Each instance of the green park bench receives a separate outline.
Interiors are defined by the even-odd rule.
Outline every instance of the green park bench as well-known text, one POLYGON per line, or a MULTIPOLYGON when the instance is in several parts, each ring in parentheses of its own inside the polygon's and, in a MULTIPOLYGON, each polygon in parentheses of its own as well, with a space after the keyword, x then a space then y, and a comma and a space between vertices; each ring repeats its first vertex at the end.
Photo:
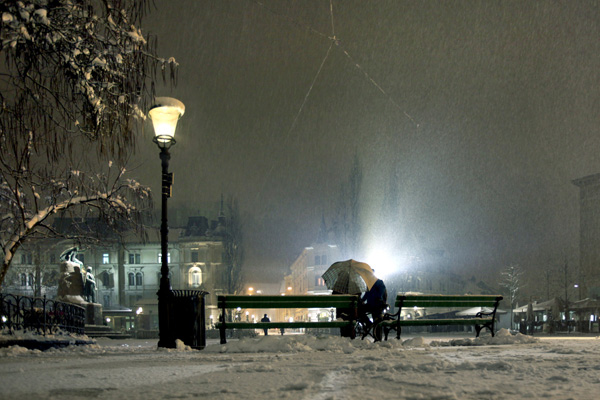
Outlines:
POLYGON ((491 333, 493 337, 495 333, 495 320, 497 308, 499 303, 504 297, 497 295, 432 295, 406 294, 398 293, 395 302, 395 307, 397 311, 395 314, 385 314, 383 319, 380 323, 386 340, 390 331, 395 330, 397 339, 400 339, 402 326, 429 326, 452 325, 466 325, 475 326, 477 338, 483 328, 487 328, 491 333), (419 318, 401 319, 402 310, 411 309, 415 307, 428 309, 437 308, 466 309, 476 307, 485 307, 489 310, 479 312, 473 317, 435 318, 425 316, 419 318))
POLYGON ((340 308, 357 310, 359 298, 357 295, 288 295, 284 296, 268 295, 219 295, 218 300, 218 306, 221 310, 220 321, 215 325, 220 331, 220 344, 226 344, 226 329, 266 329, 275 328, 281 329, 310 328, 342 328, 356 325, 356 310, 353 314, 353 319, 346 321, 302 321, 286 322, 282 321, 268 322, 226 322, 226 309, 286 309, 309 308, 340 308))

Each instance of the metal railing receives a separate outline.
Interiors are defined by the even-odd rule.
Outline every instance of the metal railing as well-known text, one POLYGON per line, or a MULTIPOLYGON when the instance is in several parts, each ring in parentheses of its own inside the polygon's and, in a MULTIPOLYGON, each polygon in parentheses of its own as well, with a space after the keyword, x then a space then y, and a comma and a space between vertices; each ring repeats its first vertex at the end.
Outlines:
POLYGON ((11 294, 6 294, 0 293, 0 330, 6 330, 10 334, 20 330, 27 332, 33 332, 44 335, 48 334, 52 334, 63 331, 80 334, 84 334, 85 318, 85 308, 77 305, 43 298, 36 298, 11 294))

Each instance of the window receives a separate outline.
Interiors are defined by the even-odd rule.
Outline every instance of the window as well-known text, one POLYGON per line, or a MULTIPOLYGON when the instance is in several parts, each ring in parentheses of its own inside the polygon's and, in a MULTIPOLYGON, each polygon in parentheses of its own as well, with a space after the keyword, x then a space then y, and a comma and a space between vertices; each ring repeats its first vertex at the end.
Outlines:
POLYGON ((20 282, 22 287, 28 286, 27 285, 27 277, 25 273, 21 273, 23 274, 20 274, 20 282))
POLYGON ((129 264, 140 264, 141 262, 141 255, 138 253, 129 253, 129 264))
POLYGON ((28 253, 25 253, 21 255, 21 264, 27 264, 31 265, 33 263, 32 260, 32 254, 28 253))
POLYGON ((103 253, 102 256, 102 262, 103 264, 107 264, 111 261, 108 260, 110 260, 109 253, 103 253))
POLYGON ((191 287, 199 287, 202 283, 202 274, 201 270, 197 267, 194 267, 190 269, 189 274, 189 283, 191 287))
POLYGON ((102 283, 104 287, 109 287, 110 283, 110 278, 108 272, 105 271, 102 275, 101 277, 102 279, 102 283))
POLYGON ((128 275, 128 285, 131 286, 135 286, 135 277, 134 273, 130 272, 128 275))
POLYGON ((142 286, 143 284, 143 276, 141 272, 137 272, 135 278, 135 282, 136 286, 142 286))
POLYGON ((34 275, 30 273, 29 272, 27 282, 27 286, 32 287, 34 286, 34 275))
POLYGON ((315 255, 315 265, 320 265, 321 261, 320 258, 321 257, 317 255, 316 257, 315 255))
MULTIPOLYGON (((162 253, 159 253, 158 256, 158 263, 162 263, 162 253)), ((171 261, 170 256, 170 252, 168 252, 167 255, 167 263, 170 263, 171 261)))
POLYGON ((327 257, 326 255, 322 255, 321 259, 321 263, 322 265, 326 265, 327 263, 327 257))
POLYGON ((199 260, 199 254, 197 250, 191 252, 191 262, 198 262, 199 260))

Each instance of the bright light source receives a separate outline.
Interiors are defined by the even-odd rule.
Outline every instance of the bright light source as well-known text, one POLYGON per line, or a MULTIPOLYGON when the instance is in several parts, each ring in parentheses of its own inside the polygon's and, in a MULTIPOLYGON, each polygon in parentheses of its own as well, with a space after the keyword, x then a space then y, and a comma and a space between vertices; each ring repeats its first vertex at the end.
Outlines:
POLYGON ((7 317, 3 315, 1 318, 3 323, 6 323, 7 321, 7 317))
POLYGON ((261 294, 263 292, 261 290, 257 290, 256 292, 257 294, 261 294))
POLYGON ((107 324, 108 323, 112 322, 111 321, 111 320, 108 316, 106 319, 107 324))
POLYGON ((136 310, 136 314, 139 315, 143 313, 143 309, 144 308, 140 307, 136 310))
POLYGON ((399 258, 386 249, 381 247, 378 247, 371 250, 368 254, 365 261, 374 269, 374 273, 378 278, 383 279, 391 275, 399 270, 399 258))
POLYGON ((168 97, 159 97, 155 99, 155 103, 149 111, 148 113, 152 121, 155 133, 155 140, 159 145, 174 143, 174 136, 178 120, 185 113, 185 107, 183 103, 176 99, 168 97))
POLYGON ((237 307, 236 311, 237 309, 237 312, 241 312, 241 307, 237 307))

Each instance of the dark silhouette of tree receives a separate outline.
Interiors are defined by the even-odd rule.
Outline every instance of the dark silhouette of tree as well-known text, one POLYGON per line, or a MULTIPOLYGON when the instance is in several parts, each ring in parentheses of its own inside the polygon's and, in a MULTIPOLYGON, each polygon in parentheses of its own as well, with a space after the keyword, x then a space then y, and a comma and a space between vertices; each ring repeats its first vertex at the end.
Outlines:
POLYGON ((357 258, 361 255, 362 247, 361 239, 362 231, 360 216, 360 200, 363 175, 358 154, 355 154, 348 178, 348 179, 341 184, 334 218, 332 228, 343 257, 357 258))
POLYGON ((501 270, 502 280, 500 283, 501 286, 506 289, 511 310, 510 312, 511 328, 513 323, 513 310, 516 305, 516 302, 523 285, 522 282, 522 277, 524 273, 520 266, 515 264, 511 264, 502 271, 501 270))
POLYGON ((227 202, 226 207, 227 212, 226 227, 224 245, 227 293, 232 294, 240 293, 243 285, 242 272, 245 254, 244 250, 243 235, 243 228, 237 199, 230 197, 227 202))

